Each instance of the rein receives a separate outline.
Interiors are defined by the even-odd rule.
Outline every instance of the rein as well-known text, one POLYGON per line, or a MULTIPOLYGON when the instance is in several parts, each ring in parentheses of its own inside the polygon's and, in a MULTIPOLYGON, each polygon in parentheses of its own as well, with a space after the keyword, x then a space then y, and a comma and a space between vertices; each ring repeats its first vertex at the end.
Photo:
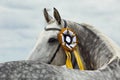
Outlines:
POLYGON ((60 48, 60 44, 59 44, 53 56, 49 62, 47 63, 50 64, 51 64, 55 57, 60 48))

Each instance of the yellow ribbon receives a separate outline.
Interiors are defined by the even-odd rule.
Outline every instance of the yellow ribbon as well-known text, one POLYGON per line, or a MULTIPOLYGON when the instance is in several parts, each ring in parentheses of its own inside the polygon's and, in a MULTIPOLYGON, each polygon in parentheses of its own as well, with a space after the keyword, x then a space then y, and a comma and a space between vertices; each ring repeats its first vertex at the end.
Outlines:
MULTIPOLYGON (((77 47, 73 50, 77 63, 80 70, 85 70, 85 68, 81 58, 78 52, 79 52, 77 47)), ((73 69, 71 58, 71 53, 69 51, 65 50, 66 56, 67 56, 66 63, 66 67, 70 69, 73 69)))
POLYGON ((77 46, 74 51, 73 50, 77 63, 80 70, 85 70, 85 68, 82 62, 82 60, 80 54, 77 52, 79 52, 77 46))
POLYGON ((70 52, 69 52, 65 50, 66 56, 67 56, 66 63, 66 67, 70 69, 74 69, 73 68, 71 60, 71 56, 70 52))

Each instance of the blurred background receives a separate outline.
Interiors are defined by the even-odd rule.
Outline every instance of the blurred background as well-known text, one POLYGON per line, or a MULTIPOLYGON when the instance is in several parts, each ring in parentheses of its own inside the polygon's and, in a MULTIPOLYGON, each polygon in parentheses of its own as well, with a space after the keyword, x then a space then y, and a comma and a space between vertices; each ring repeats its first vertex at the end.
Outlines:
POLYGON ((38 36, 40 32, 44 29, 45 25, 45 22, 43 14, 43 10, 44 8, 48 8, 51 15, 53 15, 52 13, 53 7, 56 7, 59 11, 61 15, 62 18, 76 22, 81 23, 87 23, 94 26, 102 32, 106 34, 108 36, 119 45, 120 45, 120 20, 120 0, 0 0, 0 62, 13 61, 20 60, 24 60, 30 53, 36 42, 38 36))

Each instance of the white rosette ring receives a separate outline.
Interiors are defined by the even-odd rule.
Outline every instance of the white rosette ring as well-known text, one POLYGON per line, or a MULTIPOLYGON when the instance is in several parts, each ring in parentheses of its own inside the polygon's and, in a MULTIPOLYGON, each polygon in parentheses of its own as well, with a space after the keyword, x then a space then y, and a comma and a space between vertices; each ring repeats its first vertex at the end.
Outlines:
POLYGON ((62 28, 58 35, 58 39, 64 49, 68 51, 73 51, 76 46, 77 46, 78 42, 77 37, 74 31, 68 28, 62 28))

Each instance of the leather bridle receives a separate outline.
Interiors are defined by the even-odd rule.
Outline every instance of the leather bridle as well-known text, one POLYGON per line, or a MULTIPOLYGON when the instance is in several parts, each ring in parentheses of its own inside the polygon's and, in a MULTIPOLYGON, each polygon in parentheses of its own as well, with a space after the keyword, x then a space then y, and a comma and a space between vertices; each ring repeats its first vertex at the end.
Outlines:
MULTIPOLYGON (((55 52, 54 53, 54 54, 48 63, 49 64, 51 64, 53 61, 55 57, 61 46, 60 44, 59 44, 55 52)), ((44 31, 54 30, 61 31, 61 29, 57 28, 45 28, 47 27, 43 28, 46 30, 44 31)), ((67 26, 67 22, 64 20, 63 19, 64 23, 64 27, 66 27, 67 26)))

